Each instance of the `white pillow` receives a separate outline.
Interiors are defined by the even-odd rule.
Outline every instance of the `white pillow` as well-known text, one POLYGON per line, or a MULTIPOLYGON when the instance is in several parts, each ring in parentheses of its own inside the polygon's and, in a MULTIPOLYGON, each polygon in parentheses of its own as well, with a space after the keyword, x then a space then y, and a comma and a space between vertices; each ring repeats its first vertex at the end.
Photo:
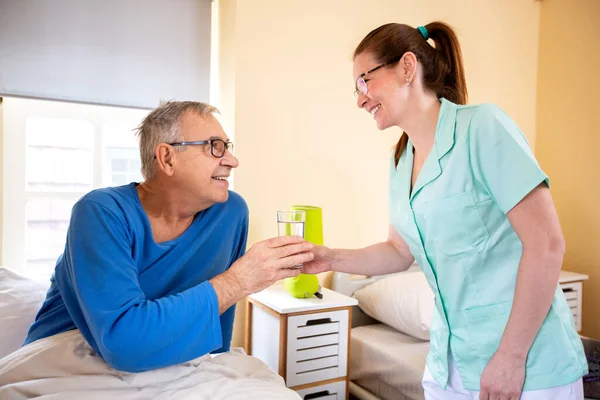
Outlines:
POLYGON ((0 267, 0 358, 20 348, 25 340, 30 326, 34 321, 36 315, 44 301, 47 290, 49 286, 49 282, 35 281, 4 267, 0 267))
POLYGON ((429 334, 434 307, 434 295, 422 271, 418 270, 413 272, 403 272, 380 279, 356 291, 354 297, 358 300, 360 308, 369 316, 401 332, 423 340, 429 340, 429 334))

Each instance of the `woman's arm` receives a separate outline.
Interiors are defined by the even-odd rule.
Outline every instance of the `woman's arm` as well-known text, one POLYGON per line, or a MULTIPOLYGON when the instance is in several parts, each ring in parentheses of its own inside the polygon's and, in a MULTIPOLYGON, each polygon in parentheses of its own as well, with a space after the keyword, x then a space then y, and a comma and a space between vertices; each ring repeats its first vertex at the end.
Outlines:
POLYGON ((315 257, 312 262, 304 264, 303 273, 313 274, 328 271, 344 272, 346 273, 366 275, 383 275, 391 273, 405 271, 414 262, 414 258, 409 249, 406 243, 390 223, 388 238, 385 242, 378 243, 361 249, 330 249, 324 246, 315 246, 313 252, 315 257))
POLYGON ((521 392, 523 380, 506 378, 522 368, 523 374, 528 353, 549 310, 556 290, 565 250, 565 244, 558 218, 550 193, 545 184, 540 184, 506 214, 521 241, 524 248, 518 271, 514 299, 511 313, 497 352, 490 361, 481 378, 482 391, 490 389, 490 393, 495 393, 493 386, 502 386, 506 389, 507 383, 514 382, 512 389, 521 392))
POLYGON ((523 252, 518 272, 514 300, 511 314, 498 350, 525 358, 548 312, 556 290, 565 250, 565 242, 554 205, 550 193, 544 183, 535 189, 507 214, 508 218, 523 244, 523 252))

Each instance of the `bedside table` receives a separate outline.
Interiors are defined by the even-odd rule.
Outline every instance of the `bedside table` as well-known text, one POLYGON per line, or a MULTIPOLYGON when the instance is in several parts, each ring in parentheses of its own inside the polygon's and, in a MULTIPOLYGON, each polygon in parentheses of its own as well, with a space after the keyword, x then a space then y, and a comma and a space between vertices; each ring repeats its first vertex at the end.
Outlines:
POLYGON ((351 307, 358 304, 357 300, 325 288, 322 289, 323 298, 296 299, 286 291, 282 280, 260 292, 248 296, 246 306, 245 349, 247 353, 260 359, 283 377, 288 387, 296 391, 303 398, 326 400, 343 400, 349 397, 348 361, 350 341, 351 307))
POLYGON ((589 275, 562 270, 561 270, 559 278, 559 283, 573 315, 577 332, 580 332, 582 328, 582 301, 583 281, 589 279, 589 275))

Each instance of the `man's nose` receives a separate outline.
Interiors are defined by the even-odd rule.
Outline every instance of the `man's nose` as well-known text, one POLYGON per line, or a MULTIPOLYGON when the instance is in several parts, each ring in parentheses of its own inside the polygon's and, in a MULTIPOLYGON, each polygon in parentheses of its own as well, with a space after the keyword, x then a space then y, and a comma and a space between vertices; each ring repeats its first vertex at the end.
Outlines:
POLYGON ((225 153, 221 159, 221 165, 233 168, 236 168, 239 164, 239 162, 237 158, 228 150, 226 150, 225 153))

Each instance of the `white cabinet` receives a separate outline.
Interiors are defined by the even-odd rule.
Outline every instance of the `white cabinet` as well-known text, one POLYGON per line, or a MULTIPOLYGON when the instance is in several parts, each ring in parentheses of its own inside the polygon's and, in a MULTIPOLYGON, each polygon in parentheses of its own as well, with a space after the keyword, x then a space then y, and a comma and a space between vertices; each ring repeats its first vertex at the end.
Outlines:
POLYGON ((322 290, 323 298, 295 299, 285 291, 282 283, 277 283, 269 288, 248 297, 246 313, 246 330, 245 345, 247 353, 259 358, 284 378, 287 386, 297 391, 302 398, 336 400, 348 399, 348 360, 350 336, 351 307, 358 304, 356 300, 327 289, 322 290))
POLYGON ((349 331, 348 327, 349 315, 348 310, 340 310, 320 313, 314 313, 292 316, 288 318, 286 381, 289 387, 347 376, 348 347, 349 331))
POLYGON ((582 307, 583 285, 583 281, 589 279, 588 275, 562 270, 559 279, 559 283, 573 315, 577 331, 580 332, 582 328, 582 307))

